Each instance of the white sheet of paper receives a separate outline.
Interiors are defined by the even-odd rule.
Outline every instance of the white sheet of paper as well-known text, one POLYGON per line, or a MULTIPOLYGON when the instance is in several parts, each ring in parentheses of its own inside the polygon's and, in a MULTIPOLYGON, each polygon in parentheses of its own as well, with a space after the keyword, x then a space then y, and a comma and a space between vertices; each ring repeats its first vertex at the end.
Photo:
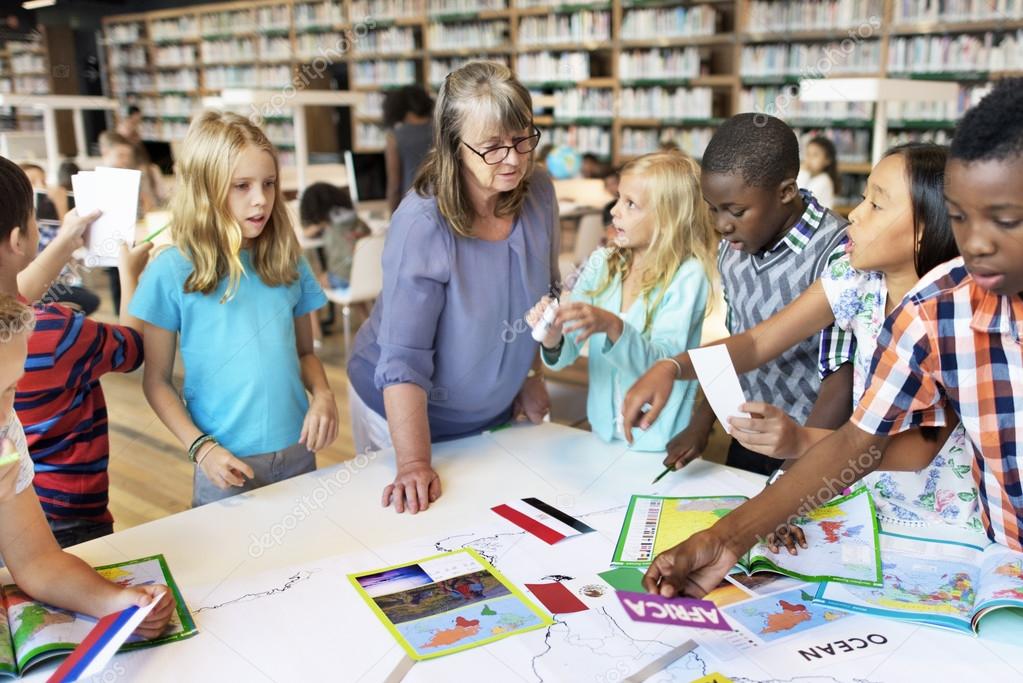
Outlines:
POLYGON ((727 433, 731 434, 731 428, 727 419, 734 416, 748 418, 749 414, 739 410, 739 406, 746 401, 739 379, 726 346, 720 343, 719 345, 689 350, 689 355, 704 394, 715 415, 727 433))
POLYGON ((129 637, 161 600, 154 600, 147 605, 139 608, 132 616, 99 652, 88 666, 84 669, 80 678, 85 679, 99 674, 103 672, 110 660, 129 637))
POLYGON ((133 245, 137 217, 141 172, 134 169, 121 169, 99 166, 94 172, 79 172, 71 178, 79 214, 86 214, 98 208, 104 213, 89 227, 86 243, 86 261, 88 265, 106 267, 116 266, 121 242, 133 245))

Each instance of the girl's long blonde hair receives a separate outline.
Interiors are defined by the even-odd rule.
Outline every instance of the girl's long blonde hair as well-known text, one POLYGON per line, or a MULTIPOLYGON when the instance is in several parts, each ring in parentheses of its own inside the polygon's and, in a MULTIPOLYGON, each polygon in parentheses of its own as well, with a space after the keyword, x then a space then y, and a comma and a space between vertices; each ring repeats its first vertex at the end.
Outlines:
MULTIPOLYGON (((630 175, 644 179, 647 205, 653 210, 653 234, 641 282, 640 296, 645 300, 644 334, 651 328, 654 312, 662 300, 679 267, 691 257, 699 260, 709 280, 713 280, 717 240, 708 209, 703 199, 700 184, 700 167, 694 160, 678 150, 667 150, 644 155, 626 164, 620 172, 621 177, 630 175)), ((623 284, 630 272, 634 259, 634 249, 612 246, 609 251, 607 276, 590 295, 596 296, 606 291, 618 277, 623 284)))
POLYGON ((232 177, 240 155, 250 144, 272 155, 277 176, 272 210, 263 231, 250 246, 252 267, 267 286, 285 285, 297 281, 300 248, 283 200, 280 188, 280 168, 276 151, 261 129, 239 114, 207 111, 194 119, 185 138, 177 165, 177 183, 170 205, 173 241, 183 255, 191 261, 193 269, 185 283, 184 292, 213 293, 225 275, 230 281, 221 303, 233 297, 245 272, 240 258, 243 236, 241 225, 231 214, 228 203, 232 177))
MULTIPOLYGON (((465 190, 461 157, 462 135, 468 121, 475 118, 495 125, 498 130, 510 132, 533 128, 532 103, 530 93, 516 78, 513 72, 503 64, 486 61, 473 61, 448 74, 439 91, 433 119, 434 132, 432 149, 424 159, 412 186, 420 196, 435 195, 441 213, 458 236, 471 237, 475 212, 465 190)), ((524 178, 516 188, 500 194, 495 211, 496 216, 517 215, 525 200, 535 162, 531 153, 527 160, 524 178)))

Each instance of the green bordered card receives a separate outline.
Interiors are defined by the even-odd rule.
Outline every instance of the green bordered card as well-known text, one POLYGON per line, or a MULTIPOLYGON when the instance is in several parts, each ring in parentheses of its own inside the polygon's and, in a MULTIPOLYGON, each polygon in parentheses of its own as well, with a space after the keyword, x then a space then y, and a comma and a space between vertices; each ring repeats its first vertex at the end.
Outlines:
POLYGON ((426 660, 466 650, 511 636, 551 625, 554 621, 474 550, 465 549, 381 569, 348 575, 352 585, 413 660, 426 660))

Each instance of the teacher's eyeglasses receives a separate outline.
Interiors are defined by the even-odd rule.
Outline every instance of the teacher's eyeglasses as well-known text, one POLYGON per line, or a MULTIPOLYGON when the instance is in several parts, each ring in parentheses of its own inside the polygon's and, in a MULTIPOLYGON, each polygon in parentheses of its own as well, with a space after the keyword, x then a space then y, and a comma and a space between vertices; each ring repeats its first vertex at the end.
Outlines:
POLYGON ((479 151, 471 146, 463 140, 461 142, 468 148, 482 159, 487 165, 496 165, 501 163, 506 159, 513 149, 520 154, 527 154, 533 151, 537 147, 542 133, 534 127, 534 133, 525 137, 515 138, 512 145, 492 147, 483 151, 479 151))

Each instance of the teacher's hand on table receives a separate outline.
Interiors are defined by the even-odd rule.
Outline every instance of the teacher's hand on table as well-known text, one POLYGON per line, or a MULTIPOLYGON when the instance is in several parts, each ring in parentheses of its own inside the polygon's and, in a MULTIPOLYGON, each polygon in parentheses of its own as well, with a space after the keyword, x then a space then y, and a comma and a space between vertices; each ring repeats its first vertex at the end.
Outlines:
POLYGON ((637 426, 643 430, 648 429, 657 418, 670 397, 676 377, 676 366, 671 362, 656 362, 627 392, 622 404, 623 428, 627 441, 631 444, 633 440, 632 429, 637 426), (650 406, 644 413, 644 406, 650 406))
POLYGON ((395 480, 384 489, 381 501, 383 507, 393 506, 396 512, 401 513, 407 511, 413 514, 427 510, 430 504, 441 497, 441 484, 440 479, 429 463, 421 462, 416 462, 405 465, 399 465, 395 480))
POLYGON ((722 535, 712 527, 690 537, 685 541, 663 552, 656 557, 644 575, 643 586, 648 592, 659 594, 664 597, 674 597, 680 594, 700 599, 716 587, 735 565, 741 554, 730 547, 722 535))
POLYGON ((545 383, 541 374, 526 379, 513 404, 512 416, 515 421, 524 421, 528 419, 532 424, 540 424, 550 410, 550 400, 545 383))

